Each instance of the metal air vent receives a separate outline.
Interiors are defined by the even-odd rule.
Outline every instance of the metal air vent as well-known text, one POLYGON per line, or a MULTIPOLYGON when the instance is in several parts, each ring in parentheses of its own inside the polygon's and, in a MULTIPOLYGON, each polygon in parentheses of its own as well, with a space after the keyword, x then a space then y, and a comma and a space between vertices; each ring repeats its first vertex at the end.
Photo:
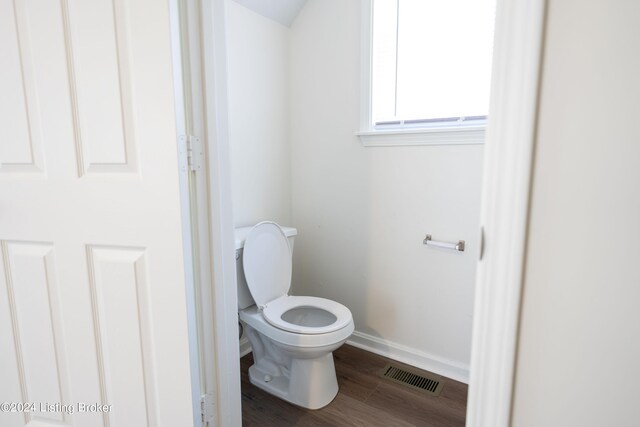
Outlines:
POLYGON ((443 386, 441 382, 435 379, 424 376, 393 365, 388 365, 380 371, 380 376, 404 385, 415 390, 424 392, 433 396, 437 396, 441 393, 443 386))

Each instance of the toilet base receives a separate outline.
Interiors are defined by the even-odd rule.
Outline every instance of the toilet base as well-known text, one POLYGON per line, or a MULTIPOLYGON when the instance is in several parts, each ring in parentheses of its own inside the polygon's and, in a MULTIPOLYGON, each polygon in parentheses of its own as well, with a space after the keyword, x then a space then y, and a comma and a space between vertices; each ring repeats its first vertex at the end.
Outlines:
POLYGON ((251 383, 267 392, 293 404, 310 409, 318 409, 327 405, 334 399, 338 392, 338 386, 332 352, 318 358, 306 359, 291 359, 289 373, 275 376, 255 364, 249 368, 249 376, 251 383))

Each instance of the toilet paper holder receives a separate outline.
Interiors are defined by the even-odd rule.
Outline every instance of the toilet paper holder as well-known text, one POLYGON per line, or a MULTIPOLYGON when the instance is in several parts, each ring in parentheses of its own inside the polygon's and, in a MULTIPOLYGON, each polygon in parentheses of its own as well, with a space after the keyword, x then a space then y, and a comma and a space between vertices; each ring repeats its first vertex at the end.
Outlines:
POLYGON ((436 247, 445 249, 449 249, 458 251, 463 252, 465 249, 465 240, 459 240, 455 243, 449 242, 437 241, 433 240, 431 234, 427 234, 424 239, 423 242, 424 245, 436 247))

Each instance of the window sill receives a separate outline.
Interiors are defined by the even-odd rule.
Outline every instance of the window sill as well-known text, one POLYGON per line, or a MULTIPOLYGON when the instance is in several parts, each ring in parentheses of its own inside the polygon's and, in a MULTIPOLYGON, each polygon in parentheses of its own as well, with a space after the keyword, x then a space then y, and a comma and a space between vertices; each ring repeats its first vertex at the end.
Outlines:
POLYGON ((396 146, 442 145, 463 145, 484 144, 486 126, 466 126, 464 127, 430 128, 414 129, 393 129, 362 131, 356 133, 361 143, 365 147, 396 146))

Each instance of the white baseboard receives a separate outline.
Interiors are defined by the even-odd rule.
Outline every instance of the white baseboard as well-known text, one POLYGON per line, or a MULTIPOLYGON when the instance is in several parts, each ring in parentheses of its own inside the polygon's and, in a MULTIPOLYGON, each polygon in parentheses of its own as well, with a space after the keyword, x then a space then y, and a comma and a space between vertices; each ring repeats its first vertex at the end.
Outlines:
POLYGON ((243 336, 240 340, 240 348, 239 353, 240 351, 240 357, 244 356, 252 351, 250 344, 247 337, 243 336))
MULTIPOLYGON (((405 346, 360 332, 355 331, 346 343, 351 345, 376 354, 449 378, 468 384, 469 380, 469 366, 467 365, 445 359, 405 346)), ((240 341, 240 358, 252 351, 247 337, 243 337, 240 341)))
POLYGON ((449 378, 468 384, 469 380, 469 365, 456 362, 439 357, 402 345, 360 332, 355 331, 346 343, 351 345, 394 360, 449 378))

